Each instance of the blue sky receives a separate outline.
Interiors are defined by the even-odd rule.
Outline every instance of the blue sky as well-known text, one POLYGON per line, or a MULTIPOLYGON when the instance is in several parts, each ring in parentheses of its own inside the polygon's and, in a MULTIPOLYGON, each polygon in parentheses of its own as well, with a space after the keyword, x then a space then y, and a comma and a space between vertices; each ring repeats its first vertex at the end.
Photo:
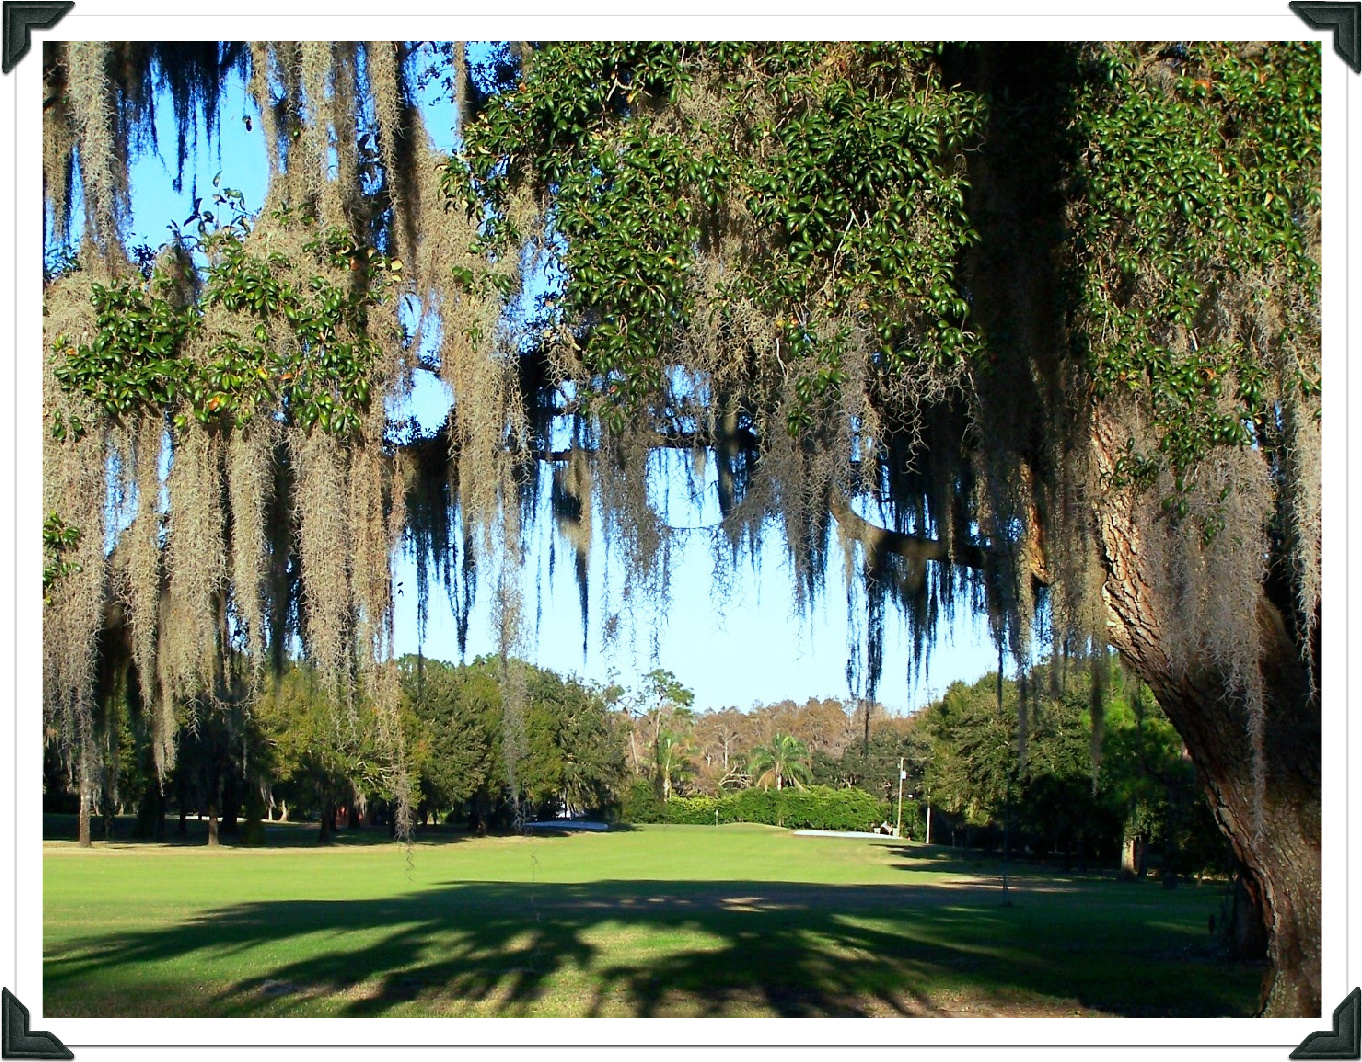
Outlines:
MULTIPOLYGON (((681 532, 674 547, 670 601, 666 614, 646 603, 624 617, 611 647, 603 647, 600 632, 610 604, 618 608, 622 576, 597 533, 591 557, 589 635, 584 659, 577 589, 565 548, 559 543, 558 563, 548 571, 552 521, 546 512, 532 531, 524 578, 527 632, 525 642, 537 664, 600 682, 611 680, 636 688, 641 675, 655 666, 671 670, 695 692, 698 708, 847 696, 847 592, 839 556, 830 566, 823 595, 807 615, 797 616, 780 534, 769 534, 758 566, 744 564, 735 573, 722 600, 713 593, 713 557, 706 529, 681 532)), ((196 194, 210 210, 216 176, 222 187, 241 190, 248 210, 261 206, 268 172, 261 122, 238 77, 227 87, 212 145, 203 125, 179 194, 172 189, 176 136, 168 106, 158 108, 159 155, 143 155, 131 171, 133 211, 128 243, 158 246, 169 236, 169 225, 192 215, 196 194)), ((944 632, 915 685, 910 678, 910 642, 896 613, 886 618, 884 668, 877 699, 894 712, 912 711, 957 679, 971 681, 997 665, 997 654, 985 627, 962 603, 951 631, 944 632)), ((415 563, 401 551, 394 559, 397 652, 417 650, 415 563)), ((438 580, 432 579, 429 621, 422 649, 428 656, 454 660, 458 653, 451 607, 438 580)), ((689 524, 718 522, 712 470, 697 511, 680 493, 683 476, 678 466, 674 474, 660 473, 655 481, 672 487, 672 513, 686 513, 689 524)), ((439 424, 449 406, 450 394, 436 378, 419 371, 412 410, 426 427, 439 424)), ((491 617, 492 587, 481 585, 469 625, 468 657, 496 650, 491 617)), ((441 150, 452 147, 453 108, 427 104, 427 122, 441 150)))

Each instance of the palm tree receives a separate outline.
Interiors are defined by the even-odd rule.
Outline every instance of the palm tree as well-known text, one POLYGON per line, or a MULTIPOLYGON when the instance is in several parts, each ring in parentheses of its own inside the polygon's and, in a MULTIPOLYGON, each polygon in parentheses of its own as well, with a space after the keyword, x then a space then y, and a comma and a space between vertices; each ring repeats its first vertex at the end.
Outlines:
POLYGON ((753 749, 749 762, 749 772, 758 784, 767 784, 770 778, 774 778, 777 790, 781 790, 786 779, 801 788, 812 779, 808 763, 809 751, 805 742, 790 735, 776 733, 769 745, 759 745, 753 749))
POLYGON ((655 745, 657 778, 661 781, 664 801, 668 801, 673 792, 674 784, 689 776, 690 764, 688 759, 689 745, 686 741, 666 729, 659 732, 655 745))

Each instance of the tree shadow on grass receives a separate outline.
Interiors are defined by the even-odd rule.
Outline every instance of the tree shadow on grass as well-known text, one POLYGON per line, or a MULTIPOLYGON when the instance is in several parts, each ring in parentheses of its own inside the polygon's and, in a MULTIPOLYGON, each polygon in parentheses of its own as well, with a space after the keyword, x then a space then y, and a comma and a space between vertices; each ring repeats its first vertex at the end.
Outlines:
MULTIPOLYGON (((391 836, 385 825, 335 829, 325 844, 320 841, 320 826, 315 822, 271 821, 263 824, 265 841, 263 845, 246 844, 242 831, 220 834, 220 845, 225 848, 305 849, 323 847, 372 847, 402 845, 401 841, 391 836)), ((146 846, 184 848, 207 847, 208 821, 194 817, 187 818, 185 832, 180 834, 175 817, 167 820, 163 838, 136 837, 136 818, 121 815, 116 821, 112 838, 105 838, 102 820, 97 820, 94 827, 94 849, 113 846, 140 847, 146 846)), ((417 845, 444 845, 479 839, 479 835, 461 826, 419 825, 413 829, 413 843, 417 845)), ((45 813, 43 817, 43 840, 56 842, 77 840, 77 818, 73 815, 45 813)), ((538 838, 559 838, 570 836, 570 831, 544 829, 535 831, 538 838)), ((508 832, 489 836, 516 836, 508 832)), ((612 832, 619 832, 619 827, 611 826, 612 832)))
POLYGON ((518 884, 455 882, 378 900, 263 901, 216 909, 179 926, 89 936, 46 958, 44 1010, 51 1016, 116 1015, 118 994, 100 1004, 86 990, 92 984, 142 990, 138 1014, 249 1016, 433 1014, 719 1015, 838 1016, 1096 1012, 1132 1016, 1247 1016, 1254 990, 1188 947, 1189 930, 1156 903, 1113 913, 1097 902, 1075 905, 1072 895, 1028 894, 1024 904, 1003 909, 994 890, 905 885, 825 886, 790 882, 611 881, 578 884, 518 884), (212 967, 227 956, 235 959, 217 976, 212 967), (202 972, 195 985, 183 983, 186 971, 202 972))
MULTIPOLYGON (((880 846, 907 861, 898 865, 904 870, 991 876, 1001 876, 1005 862, 1000 853, 995 851, 963 849, 945 845, 925 845, 918 842, 906 843, 897 840, 879 842, 880 846)), ((1032 856, 1015 853, 1008 863, 1010 872, 1020 875, 1042 876, 1057 881, 1091 882, 1110 881, 1116 878, 1115 870, 1099 867, 1086 869, 1079 867, 1062 868, 1055 863, 1036 859, 1032 856)))

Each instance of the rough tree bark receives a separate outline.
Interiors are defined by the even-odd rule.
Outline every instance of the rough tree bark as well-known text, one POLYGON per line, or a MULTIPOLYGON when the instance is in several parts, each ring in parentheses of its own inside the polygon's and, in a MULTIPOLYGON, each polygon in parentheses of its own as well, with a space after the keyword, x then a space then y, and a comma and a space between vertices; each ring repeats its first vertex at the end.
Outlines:
MULTIPOLYGON (((1261 1003, 1265 1016, 1320 1015, 1320 709, 1317 688, 1280 611, 1262 590, 1255 620, 1260 626, 1265 700, 1266 795, 1257 830, 1247 712, 1224 675, 1206 664, 1172 659, 1155 617, 1168 614, 1160 585, 1140 531, 1135 498, 1103 492, 1096 499, 1109 642, 1149 687, 1190 751, 1222 829, 1244 868, 1245 881, 1267 930, 1271 968, 1261 1003)), ((967 262, 978 321, 1001 349, 999 366, 1049 366, 1051 374, 998 374, 984 395, 991 430, 1012 441, 1041 433, 1047 409, 1065 417, 1074 415, 1064 395, 1063 360, 1045 354, 1067 350, 1066 176, 1082 163, 1068 133, 1071 103, 1055 73, 1071 67, 1072 56, 1063 45, 1012 45, 1004 42, 972 52, 959 73, 962 80, 994 101, 981 150, 970 160, 971 208, 982 238, 967 262)), ((1125 436, 1098 410, 1091 426, 1090 455, 1098 474, 1108 477, 1125 436)), ((900 550, 929 551, 925 544, 901 543, 900 550)), ((956 551, 954 563, 976 563, 956 551)))
MULTIPOLYGON (((1271 966, 1262 995, 1262 1013, 1269 1016, 1321 1015, 1320 828, 1320 706, 1316 686, 1281 613, 1263 588, 1257 608, 1265 705, 1266 794, 1257 826, 1247 710, 1223 674, 1207 663, 1173 659, 1156 617, 1171 614, 1139 525, 1137 499, 1105 491, 1095 499, 1109 642, 1152 691, 1189 750, 1221 827, 1242 865, 1245 885, 1266 929, 1271 966)), ((981 150, 970 158, 971 206, 981 237, 965 267, 976 297, 975 319, 1001 350, 997 371, 976 381, 984 411, 982 427, 1004 441, 1042 436, 1046 410, 1072 417, 1061 376, 1066 316, 1064 175, 1077 161, 1065 133, 1069 117, 1064 96, 1055 94, 1055 73, 1069 58, 1062 47, 1000 44, 973 51, 951 75, 995 100, 1012 100, 993 108, 981 150), (1008 366, 1048 366, 1047 372, 1004 373, 1008 366)), ((917 563, 932 560, 988 569, 983 547, 947 549, 944 542, 882 529, 859 517, 842 498, 832 498, 831 512, 842 530, 876 549, 894 551, 917 563)), ((1090 453, 1097 474, 1109 478, 1125 435, 1098 409, 1091 426, 1090 453)), ((1048 583, 1043 548, 1026 550, 1036 580, 1048 583)), ((1030 524, 1043 534, 1044 514, 1034 512, 1030 524)), ((1037 455, 1022 455, 1022 468, 1037 455)))
MULTIPOLYGON (((1102 593, 1108 609, 1108 641, 1149 687, 1188 748, 1217 819, 1242 866, 1245 888, 1266 929, 1270 969, 1264 984, 1260 1012, 1265 1016, 1321 1016, 1321 753, 1320 704, 1316 687, 1278 608, 1262 593, 1256 613, 1262 636, 1265 719, 1266 788, 1259 832, 1255 820, 1252 752, 1246 707, 1232 692, 1227 677, 1208 665, 1185 667, 1168 656, 1155 616, 1165 613, 1151 571, 1132 503, 1108 498, 1098 518, 1106 575, 1102 593)), ((922 549, 921 540, 876 528, 887 548, 922 549)), ((1094 438, 1099 460, 1110 471, 1111 439, 1100 430, 1094 438)), ((855 521, 843 520, 842 529, 852 535, 863 528, 855 521)))
POLYGON ((92 847, 91 824, 92 807, 94 802, 92 781, 90 777, 90 771, 87 759, 83 757, 81 766, 79 783, 80 797, 78 819, 78 846, 83 847, 92 847))
MULTIPOLYGON (((1216 668, 1205 665, 1186 667, 1168 658, 1155 617, 1168 611, 1158 605, 1163 588, 1153 583, 1132 500, 1108 497, 1098 518, 1107 578, 1102 592, 1109 611, 1108 635, 1112 644, 1153 692, 1188 748, 1220 825, 1244 868, 1245 884, 1265 923, 1271 967, 1263 989, 1262 1012, 1265 1016, 1317 1016, 1321 1014, 1321 737, 1319 696, 1279 609, 1262 593, 1255 618, 1262 636, 1265 722, 1266 789, 1259 831, 1255 822, 1252 752, 1245 709, 1216 668)), ((1098 466, 1110 470, 1116 435, 1099 420, 1093 438, 1098 466)))
POLYGON ((238 831, 238 821, 240 810, 239 781, 234 767, 229 758, 223 769, 223 780, 221 786, 221 833, 234 836, 238 831))

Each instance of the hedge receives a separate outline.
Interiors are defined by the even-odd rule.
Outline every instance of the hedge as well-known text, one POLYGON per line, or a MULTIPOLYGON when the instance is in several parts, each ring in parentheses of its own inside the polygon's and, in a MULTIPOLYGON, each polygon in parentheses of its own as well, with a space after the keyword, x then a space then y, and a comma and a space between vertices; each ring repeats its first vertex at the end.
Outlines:
POLYGON ((893 817, 888 804, 859 789, 812 786, 802 789, 793 787, 780 790, 751 788, 715 797, 707 796, 677 797, 664 803, 647 783, 638 783, 625 793, 621 809, 621 819, 626 822, 713 825, 719 823, 741 822, 774 825, 795 829, 843 830, 866 831, 893 817))

